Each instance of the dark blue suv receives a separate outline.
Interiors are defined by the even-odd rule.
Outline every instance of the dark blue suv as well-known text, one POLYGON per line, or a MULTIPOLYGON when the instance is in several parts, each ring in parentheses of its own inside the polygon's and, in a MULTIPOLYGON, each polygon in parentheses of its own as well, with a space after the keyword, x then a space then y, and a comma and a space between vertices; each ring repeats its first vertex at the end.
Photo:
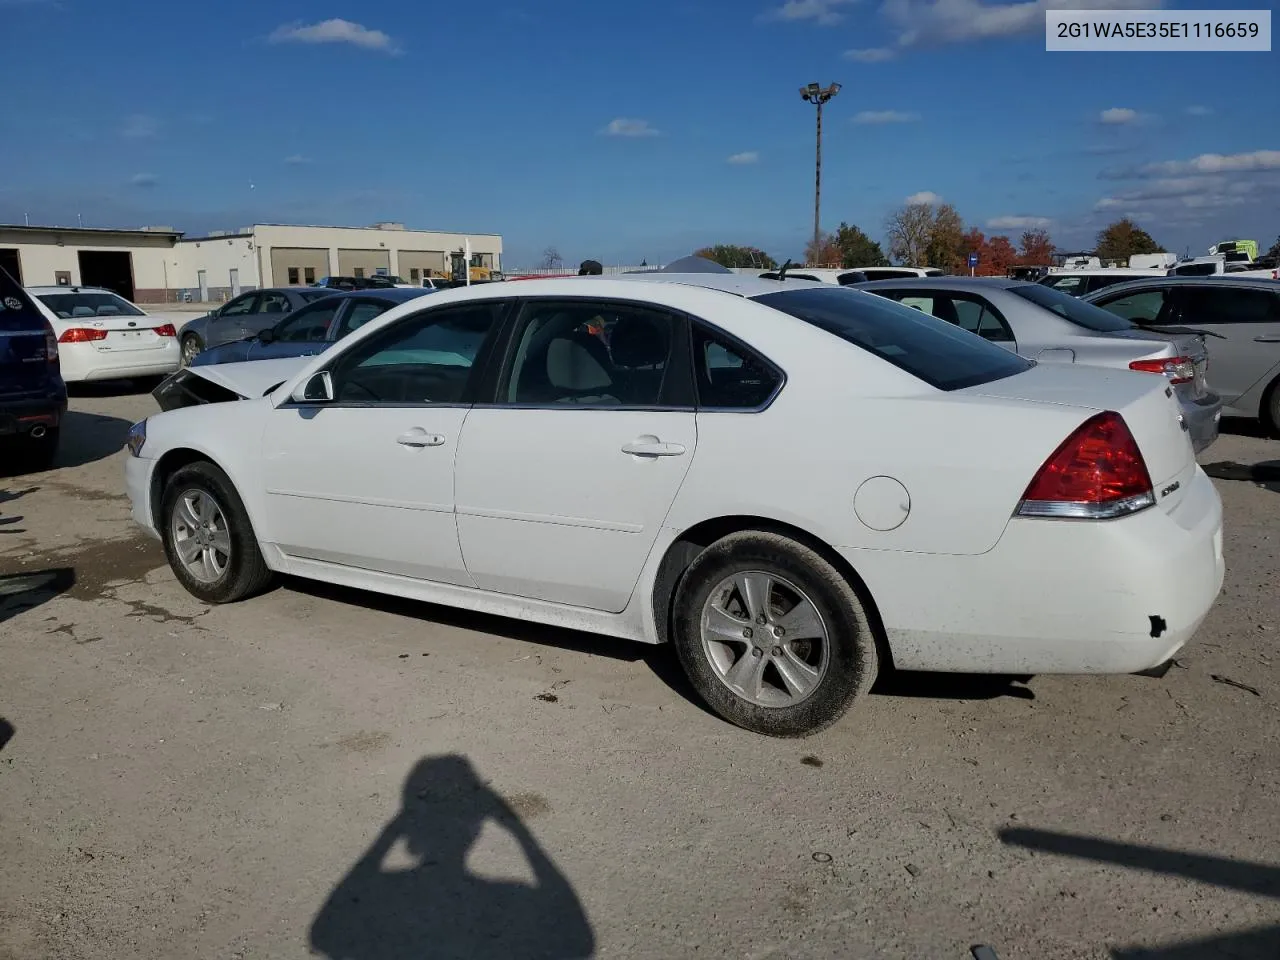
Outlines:
POLYGON ((43 469, 50 465, 57 451, 60 428, 67 406, 67 390, 60 373, 56 337, 51 326, 23 289, 4 269, 0 267, 0 469, 16 463, 20 468, 43 469))

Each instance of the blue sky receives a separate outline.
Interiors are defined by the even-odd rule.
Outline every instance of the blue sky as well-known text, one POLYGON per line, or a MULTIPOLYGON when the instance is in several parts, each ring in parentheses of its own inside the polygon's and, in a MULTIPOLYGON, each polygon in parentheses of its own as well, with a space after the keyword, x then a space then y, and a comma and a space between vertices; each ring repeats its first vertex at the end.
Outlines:
MULTIPOLYGON (((482 6, 396 0, 380 4, 271 0, 176 3, 142 0, 0 0, 0 80, 10 93, 0 119, 0 221, 121 226, 163 223, 191 233, 259 221, 352 224, 398 219, 413 227, 503 233, 509 267, 534 264, 551 245, 568 261, 661 262, 713 241, 755 244, 778 257, 800 256, 812 226, 814 111, 797 93, 809 80, 844 84, 824 113, 823 226, 853 221, 880 239, 887 213, 913 195, 931 194, 955 204, 967 223, 1016 238, 1024 224, 1045 224, 1060 247, 1088 246, 1101 224, 1130 213, 1169 249, 1198 252, 1220 238, 1249 237, 1269 246, 1280 231, 1280 53, 1045 53, 1043 4, 950 0, 654 0, 640 8, 583 0, 482 6)), ((1091 6, 1139 7, 1137 0, 1092 0, 1091 6)))

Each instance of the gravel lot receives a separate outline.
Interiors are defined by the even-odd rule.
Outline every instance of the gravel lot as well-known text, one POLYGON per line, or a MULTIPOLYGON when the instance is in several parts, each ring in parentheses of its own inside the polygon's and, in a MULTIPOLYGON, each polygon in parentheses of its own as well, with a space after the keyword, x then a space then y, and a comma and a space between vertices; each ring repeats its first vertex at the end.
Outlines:
POLYGON ((1280 577, 1280 445, 1239 424, 1205 455, 1226 505, 1227 587, 1205 626, 1166 677, 1040 678, 894 677, 834 728, 808 741, 772 741, 732 729, 693 703, 669 652, 294 581, 243 605, 206 608, 177 587, 157 544, 134 533, 122 492, 122 442, 129 423, 155 410, 149 395, 97 388, 73 398, 58 469, 0 481, 0 881, 0 960, 306 957, 312 949, 343 958, 689 957, 964 958, 975 943, 1011 958, 1280 956, 1280 577))

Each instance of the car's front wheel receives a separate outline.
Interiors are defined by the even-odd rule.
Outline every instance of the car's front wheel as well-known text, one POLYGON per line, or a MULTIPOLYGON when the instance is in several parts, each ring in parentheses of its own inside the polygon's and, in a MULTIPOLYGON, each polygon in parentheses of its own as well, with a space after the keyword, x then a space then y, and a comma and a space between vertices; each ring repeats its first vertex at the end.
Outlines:
POLYGON ((161 499, 161 529, 166 556, 177 578, 191 594, 208 603, 229 603, 249 597, 265 588, 273 576, 263 557, 243 503, 226 474, 211 462, 197 462, 178 469, 166 482, 161 499))
POLYGON ((192 363, 197 355, 203 351, 204 346, 200 338, 193 333, 183 337, 181 341, 181 363, 183 367, 189 367, 192 363))
POLYGON ((1260 414, 1263 427, 1269 432, 1272 437, 1280 438, 1280 377, 1268 387, 1260 414))
POLYGON ((673 638, 680 660, 693 686, 716 713, 741 727, 769 736, 798 737, 815 733, 834 723, 875 681, 879 667, 876 642, 863 601, 841 573, 819 553, 787 537, 759 531, 745 531, 728 536, 711 545, 693 562, 682 580, 674 611, 673 638))

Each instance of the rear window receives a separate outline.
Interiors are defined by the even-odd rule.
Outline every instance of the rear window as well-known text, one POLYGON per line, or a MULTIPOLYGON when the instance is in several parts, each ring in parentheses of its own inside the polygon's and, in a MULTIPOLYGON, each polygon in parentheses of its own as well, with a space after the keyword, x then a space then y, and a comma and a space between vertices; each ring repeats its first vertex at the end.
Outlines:
POLYGON ((941 390, 955 390, 1012 376, 1031 368, 1031 362, 962 329, 884 298, 835 286, 765 294, 754 300, 811 324, 873 354, 941 390))
POLYGON ((144 316, 144 312, 116 294, 103 292, 69 292, 61 293, 40 294, 39 298, 58 318, 65 319, 113 316, 144 316))
POLYGON ((47 322, 30 299, 29 295, 20 287, 4 269, 0 267, 0 330, 7 333, 18 332, 44 332, 47 327, 47 322))
POLYGON ((1057 314, 1075 325, 1097 332, 1112 332, 1133 329, 1133 324, 1127 320, 1091 304, 1078 299, 1052 287, 1040 284, 1024 284, 1008 287, 1010 292, 1057 314))
POLYGON ((298 294, 304 302, 312 302, 325 297, 333 295, 330 290, 327 288, 322 290, 302 292, 298 294))

